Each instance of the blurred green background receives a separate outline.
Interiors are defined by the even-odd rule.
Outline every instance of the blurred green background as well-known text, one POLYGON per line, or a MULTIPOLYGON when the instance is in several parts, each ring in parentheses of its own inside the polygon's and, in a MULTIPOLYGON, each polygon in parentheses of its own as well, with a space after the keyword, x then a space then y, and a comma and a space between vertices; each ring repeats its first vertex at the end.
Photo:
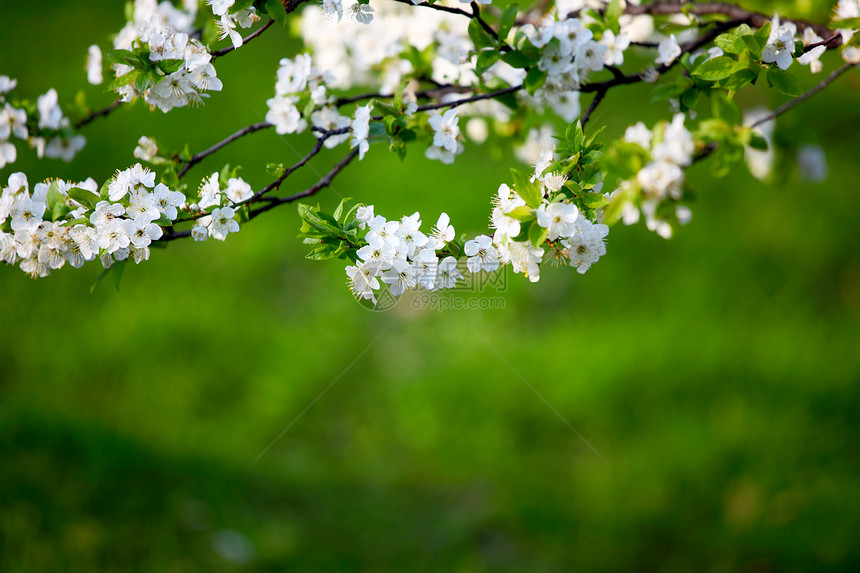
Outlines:
MULTIPOLYGON (((613 228, 605 257, 584 276, 547 266, 538 285, 511 276, 503 310, 414 311, 402 305, 383 313, 368 312, 349 297, 341 261, 305 261, 294 207, 268 213, 225 242, 177 242, 126 272, 119 293, 108 283, 89 293, 100 266, 62 270, 35 282, 13 267, 0 270, 0 571, 737 571, 846 571, 860 568, 860 392, 860 270, 857 183, 860 178, 860 74, 854 73, 779 120, 777 140, 789 148, 770 187, 741 172, 713 181, 705 164, 691 174, 699 193, 693 221, 668 242, 639 226, 613 228), (790 150, 801 142, 821 144, 827 153, 831 177, 821 185, 800 182, 790 150), (605 462, 556 416, 554 409, 594 446, 605 462)), ((140 104, 87 127, 88 145, 74 164, 36 160, 23 148, 16 166, 31 178, 103 179, 131 162, 137 137, 152 134, 165 146, 202 149, 238 128, 263 119, 278 59, 296 52, 285 31, 272 31, 217 64, 226 88, 202 109, 151 113, 140 104)), ((481 232, 491 194, 508 176, 513 156, 494 154, 488 145, 468 147, 452 168, 429 162, 415 149, 402 164, 381 146, 340 176, 319 200, 331 208, 340 194, 371 203, 391 219, 420 209, 427 226, 445 209, 460 232, 481 232)), ((84 4, 56 1, 0 3, 0 73, 19 78, 19 94, 34 97, 54 86, 66 102, 85 84, 85 48, 122 26, 122 2, 93 0, 84 4)), ((189 174, 192 182, 230 161, 256 189, 267 182, 266 162, 292 163, 312 145, 310 136, 283 138, 263 131, 222 151, 189 174)), ((612 91, 593 120, 616 135, 633 120, 666 117, 665 104, 648 105, 647 86, 612 91)), ((829 3, 746 2, 746 6, 823 18, 829 3)), ((780 104, 781 96, 756 89, 741 95, 744 106, 780 104)), ((92 86, 84 88, 94 108, 111 102, 111 96, 92 86)), ((301 189, 316 178, 311 171, 289 181, 284 193, 301 189)), ((338 150, 316 164, 321 173, 338 157, 338 150)), ((804 86, 818 81, 803 71, 804 86)))

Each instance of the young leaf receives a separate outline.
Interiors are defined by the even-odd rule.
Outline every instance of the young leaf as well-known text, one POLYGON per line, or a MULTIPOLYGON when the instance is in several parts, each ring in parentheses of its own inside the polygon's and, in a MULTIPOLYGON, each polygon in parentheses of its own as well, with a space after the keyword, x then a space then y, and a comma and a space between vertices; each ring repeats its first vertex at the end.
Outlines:
POLYGON ((523 222, 535 219, 536 215, 534 214, 532 209, 527 206, 520 206, 505 214, 508 216, 515 219, 519 221, 523 222))
POLYGON ((494 64, 499 60, 500 56, 499 52, 495 50, 484 50, 478 53, 476 68, 477 74, 482 74, 485 72, 494 64))
POLYGON ((515 192, 524 200, 529 207, 536 208, 542 203, 542 194, 538 185, 530 181, 528 177, 518 170, 512 168, 511 171, 513 176, 515 192))
POLYGON ((74 187, 67 190, 68 196, 89 209, 94 209, 99 200, 98 196, 91 192, 77 187, 74 187))
POLYGON ((266 10, 270 17, 274 19, 276 23, 282 26, 285 26, 287 21, 287 15, 284 6, 280 0, 266 0, 265 5, 266 10))
POLYGON ((725 94, 714 91, 711 99, 712 107, 712 112, 715 117, 723 120, 732 125, 739 125, 742 121, 742 112, 736 103, 728 99, 725 94))
POLYGON ((468 33, 474 44, 477 51, 487 48, 494 48, 496 43, 494 38, 493 38, 486 32, 477 19, 472 19, 468 26, 468 33))
POLYGON ((802 95, 803 91, 802 87, 794 75, 789 72, 781 70, 777 68, 771 68, 767 74, 767 82, 778 91, 784 94, 795 97, 802 95))
POLYGON ((537 248, 538 248, 543 244, 547 237, 548 233, 548 229, 541 226, 537 224, 533 224, 529 227, 528 236, 531 243, 537 248))
POLYGON ((532 67, 528 72, 523 84, 529 94, 533 95, 538 89, 544 85, 547 77, 547 72, 541 70, 536 67, 532 67))
POLYGON ((513 28, 518 10, 518 6, 515 2, 507 7, 502 14, 500 21, 498 35, 499 38, 504 41, 507 37, 511 29, 513 28))
POLYGON ((707 81, 715 81, 730 77, 734 73, 737 62, 733 59, 727 56, 720 56, 706 61, 697 67, 691 74, 695 76, 707 81))

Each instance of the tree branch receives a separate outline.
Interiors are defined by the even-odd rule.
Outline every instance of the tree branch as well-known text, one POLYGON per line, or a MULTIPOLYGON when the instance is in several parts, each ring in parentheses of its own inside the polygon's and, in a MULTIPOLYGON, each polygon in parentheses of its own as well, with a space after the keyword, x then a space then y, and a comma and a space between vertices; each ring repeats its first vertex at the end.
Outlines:
POLYGON ((207 157, 236 140, 251 133, 272 127, 272 124, 265 122, 261 122, 253 124, 241 129, 224 139, 207 149, 195 155, 189 160, 185 164, 178 174, 179 180, 195 165, 207 157))
POLYGON ((753 123, 749 127, 753 128, 772 120, 805 101, 824 89, 839 77, 853 67, 854 64, 847 63, 842 66, 833 72, 825 79, 802 95, 787 102, 766 116, 753 123))
MULTIPOLYGON (((243 39, 243 46, 262 34, 275 23, 274 19, 270 19, 266 23, 243 39)), ((215 59, 235 50, 235 46, 231 45, 229 46, 211 53, 212 58, 215 59)))
MULTIPOLYGON (((752 27, 760 28, 770 21, 771 17, 755 12, 748 11, 734 4, 714 2, 704 3, 680 3, 675 4, 665 3, 646 4, 637 6, 629 4, 623 13, 632 16, 645 14, 652 15, 666 15, 688 13, 698 15, 724 15, 741 23, 746 23, 752 27)), ((802 20, 788 19, 781 19, 785 22, 793 22, 801 33, 805 28, 811 28, 821 37, 829 39, 832 35, 832 31, 825 26, 811 23, 802 20)), ((841 40, 835 43, 832 38, 827 48, 833 48, 841 44, 841 40)))
POLYGON ((268 204, 249 213, 249 220, 250 220, 267 211, 282 204, 294 202, 299 199, 313 195, 331 184, 335 176, 343 170, 358 154, 358 148, 356 147, 349 152, 344 158, 329 171, 329 173, 312 186, 296 194, 280 198, 267 198, 268 204))
POLYGON ((87 125, 99 117, 105 117, 118 108, 123 102, 119 98, 106 107, 100 110, 93 112, 82 118, 75 124, 75 128, 79 129, 87 125))

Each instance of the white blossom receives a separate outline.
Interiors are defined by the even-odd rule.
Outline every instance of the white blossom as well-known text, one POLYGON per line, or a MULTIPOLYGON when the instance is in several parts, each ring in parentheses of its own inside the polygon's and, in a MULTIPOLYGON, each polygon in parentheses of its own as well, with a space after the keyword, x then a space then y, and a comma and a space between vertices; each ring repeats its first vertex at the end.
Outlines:
POLYGON ((93 85, 99 85, 103 82, 102 59, 102 52, 98 45, 91 45, 88 49, 88 54, 86 62, 86 67, 88 82, 93 85))
POLYGON ((670 65, 681 55, 682 51, 674 34, 669 37, 661 41, 658 46, 658 58, 656 59, 656 63, 666 66, 670 65))
POLYGON ((562 236, 568 236, 572 234, 575 228, 575 224, 579 215, 576 205, 557 202, 548 205, 545 203, 540 206, 536 212, 538 225, 547 229, 548 233, 547 238, 552 241, 562 236))
POLYGON ((471 273, 476 273, 482 270, 490 272, 494 271, 498 268, 500 263, 498 253, 492 243, 492 239, 488 236, 484 235, 479 235, 474 239, 466 242, 464 249, 465 254, 470 258, 467 261, 467 267, 471 273))

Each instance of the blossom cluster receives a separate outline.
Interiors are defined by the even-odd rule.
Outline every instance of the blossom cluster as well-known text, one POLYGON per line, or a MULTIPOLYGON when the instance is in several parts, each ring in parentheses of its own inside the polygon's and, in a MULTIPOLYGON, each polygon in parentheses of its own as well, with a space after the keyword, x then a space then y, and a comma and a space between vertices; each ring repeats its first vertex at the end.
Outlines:
MULTIPOLYGON (((333 95, 329 94, 328 87, 335 79, 330 71, 322 71, 314 65, 308 53, 296 55, 293 59, 285 58, 280 61, 275 88, 275 97, 267 101, 268 111, 266 121, 273 124, 278 134, 300 133, 306 129, 308 124, 304 116, 309 115, 311 124, 317 129, 316 134, 321 137, 324 132, 347 128, 351 125, 350 118, 339 114, 333 95), (302 113, 309 105, 312 110, 309 114, 302 113)), ((323 145, 328 148, 333 148, 350 138, 348 133, 327 137, 323 145)))
POLYGON ((671 203, 674 207, 674 215, 681 224, 687 223, 692 215, 688 207, 677 203, 683 196, 685 176, 684 169, 692 164, 696 146, 693 136, 684 125, 685 115, 680 113, 675 115, 671 122, 658 124, 652 132, 641 122, 627 128, 624 135, 624 140, 639 147, 646 159, 646 165, 637 173, 635 181, 625 181, 615 193, 619 194, 637 191, 640 198, 639 209, 633 201, 626 202, 623 208, 623 221, 629 225, 639 221, 640 209, 645 218, 647 228, 666 238, 672 237, 672 224, 658 213, 658 208, 665 203, 671 203))
MULTIPOLYGON (((498 246, 502 262, 511 263, 513 272, 524 274, 532 283, 540 279, 540 264, 546 256, 554 262, 565 262, 583 274, 606 253, 605 240, 610 228, 601 222, 601 211, 596 211, 596 221, 589 220, 561 191, 567 178, 560 172, 548 172, 554 161, 554 152, 548 148, 539 153, 531 181, 539 186, 540 202, 536 209, 529 209, 525 201, 505 183, 501 185, 492 201, 491 224, 495 230, 493 241, 498 246), (535 226, 544 229, 536 242, 532 233, 522 235, 522 221, 527 221, 533 217, 535 226)), ((602 187, 602 183, 597 186, 598 192, 602 187)))
MULTIPOLYGON (((220 91, 223 86, 211 62, 212 55, 204 44, 195 37, 194 23, 197 15, 197 1, 185 1, 181 10, 168 1, 159 3, 154 0, 135 0, 131 19, 113 41, 119 60, 113 66, 116 90, 122 101, 127 102, 139 96, 165 113, 175 108, 200 104, 207 91, 220 91)), ((242 45, 244 39, 236 30, 237 25, 246 29, 260 19, 252 6, 233 13, 227 12, 235 0, 215 0, 210 2, 215 15, 221 17, 218 23, 222 39, 229 37, 236 48, 242 45)))
POLYGON ((532 46, 542 50, 538 68, 547 73, 547 80, 543 87, 536 92, 535 97, 546 102, 559 116, 569 122, 579 116, 579 89, 590 73, 602 71, 605 65, 619 65, 623 63, 623 53, 631 42, 623 32, 617 36, 610 30, 605 31, 600 42, 595 40, 593 32, 578 18, 568 18, 557 21, 548 18, 536 27, 532 25, 523 26, 523 30, 532 46))
MULTIPOLYGON (((420 213, 402 217, 400 221, 388 221, 383 216, 374 214, 374 205, 358 207, 355 219, 359 224, 359 228, 367 231, 364 240, 368 243, 358 249, 356 264, 346 267, 349 288, 356 297, 376 302, 376 293, 381 287, 380 280, 389 286, 392 296, 400 296, 409 288, 422 287, 428 290, 451 289, 463 278, 456 258, 448 253, 448 244, 455 239, 455 231, 447 214, 443 212, 429 235, 422 232, 420 213)), ((469 255, 468 268, 470 272, 493 271, 499 267, 498 255, 488 236, 482 236, 466 243, 465 252, 469 255)))
POLYGON ((230 232, 235 233, 239 231, 239 223, 235 220, 236 212, 235 207, 246 202, 252 198, 254 194, 250 185, 240 177, 226 177, 226 185, 222 185, 222 176, 216 172, 202 181, 199 190, 199 201, 188 206, 189 211, 197 213, 206 213, 197 217, 190 234, 197 241, 204 241, 211 237, 224 241, 230 232), (205 209, 211 209, 208 214, 205 209))
POLYGON ((52 88, 37 99, 32 120, 28 125, 28 115, 26 105, 10 99, 10 95, 17 85, 17 80, 4 76, 0 76, 0 169, 17 161, 17 149, 12 141, 13 137, 27 142, 31 148, 35 148, 38 157, 58 158, 68 162, 85 146, 86 140, 84 136, 72 133, 69 120, 64 114, 59 104, 57 91, 52 88))
POLYGON ((52 269, 59 269, 67 263, 76 268, 98 257, 106 269, 115 262, 131 259, 138 263, 150 257, 149 245, 163 235, 161 224, 168 224, 177 217, 177 210, 185 201, 185 196, 155 181, 155 173, 137 164, 131 168, 118 172, 103 188, 106 198, 101 201, 97 184, 92 178, 77 183, 59 180, 37 183, 31 192, 25 173, 12 173, 0 196, 0 255, 7 264, 19 264, 20 268, 35 278, 47 276, 52 269))

